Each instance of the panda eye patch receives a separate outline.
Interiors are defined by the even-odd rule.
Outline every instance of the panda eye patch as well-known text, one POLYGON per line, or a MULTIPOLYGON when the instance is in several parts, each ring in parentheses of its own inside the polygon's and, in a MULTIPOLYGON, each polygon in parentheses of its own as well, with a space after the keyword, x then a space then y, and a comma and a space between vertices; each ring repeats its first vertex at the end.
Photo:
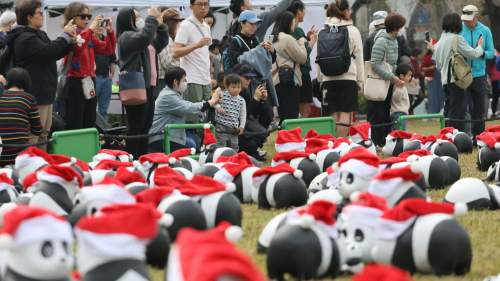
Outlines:
POLYGON ((69 250, 68 243, 65 241, 63 241, 62 244, 64 251, 69 254, 69 250))
POLYGON ((354 182, 354 177, 352 173, 349 173, 346 178, 346 182, 349 184, 352 184, 353 180, 354 182))
POLYGON ((46 241, 42 244, 41 251, 42 256, 47 258, 48 257, 52 256, 54 253, 54 248, 52 242, 48 241, 46 241))
POLYGON ((364 234, 360 229, 356 229, 355 232, 355 240, 358 242, 362 242, 364 239, 364 234))

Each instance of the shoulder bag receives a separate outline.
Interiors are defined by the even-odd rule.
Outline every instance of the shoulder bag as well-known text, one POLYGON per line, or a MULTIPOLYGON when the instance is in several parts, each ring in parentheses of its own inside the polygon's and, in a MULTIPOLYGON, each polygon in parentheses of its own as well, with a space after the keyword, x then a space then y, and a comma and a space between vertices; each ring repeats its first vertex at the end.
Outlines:
MULTIPOLYGON (((377 74, 373 71, 373 67, 370 61, 366 61, 364 64, 365 70, 365 74, 364 95, 365 99, 369 101, 383 101, 386 99, 389 89, 391 81, 390 80, 386 80, 382 78, 377 74)), ((384 69, 388 72, 392 72, 392 66, 386 62, 386 57, 385 55, 383 65, 384 69)))
MULTIPOLYGON (((288 66, 290 65, 285 64, 280 66, 278 63, 278 58, 276 58, 276 63, 278 74, 280 84, 288 86, 293 86, 295 82, 294 80, 295 68, 295 62, 293 63, 293 67, 288 66)), ((277 48, 275 48, 276 52, 281 54, 281 52, 279 52, 277 48)), ((282 57, 286 58, 285 56, 282 57)))

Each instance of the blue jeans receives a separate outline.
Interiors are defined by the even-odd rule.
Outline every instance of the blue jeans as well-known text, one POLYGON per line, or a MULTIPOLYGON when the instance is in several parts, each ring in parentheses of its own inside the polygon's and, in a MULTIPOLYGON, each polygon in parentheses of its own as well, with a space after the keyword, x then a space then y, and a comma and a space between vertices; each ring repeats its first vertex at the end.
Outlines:
POLYGON ((428 82, 428 109, 429 113, 439 113, 443 107, 444 99, 444 93, 441 80, 441 76, 439 71, 435 71, 435 74, 433 80, 428 82))
POLYGON ((98 113, 105 119, 107 119, 107 113, 109 106, 111 98, 112 92, 112 80, 109 78, 105 76, 98 75, 96 78, 96 94, 98 98, 98 113))

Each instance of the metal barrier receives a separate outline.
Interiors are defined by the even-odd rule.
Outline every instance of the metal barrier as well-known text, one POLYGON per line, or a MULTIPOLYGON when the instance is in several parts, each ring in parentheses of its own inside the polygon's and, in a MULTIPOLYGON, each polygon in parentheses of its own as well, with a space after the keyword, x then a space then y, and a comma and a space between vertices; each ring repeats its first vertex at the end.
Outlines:
POLYGON ((282 121, 282 128, 286 130, 293 129, 299 127, 302 129, 302 137, 311 129, 315 129, 319 134, 327 134, 336 135, 336 125, 335 120, 331 117, 319 117, 315 118, 290 119, 282 121))
POLYGON ((406 115, 400 116, 397 123, 400 130, 404 130, 405 126, 405 122, 408 120, 430 119, 439 119, 440 123, 441 129, 445 127, 445 118, 443 114, 438 113, 436 114, 428 114, 410 115, 406 115))
POLYGON ((53 141, 52 146, 52 153, 57 154, 62 154, 80 159, 87 162, 91 161, 93 156, 97 154, 97 153, 100 148, 99 135, 97 129, 93 128, 86 129, 72 130, 60 131, 54 132, 52 136, 53 141))
POLYGON ((164 129, 164 151, 167 155, 171 152, 170 143, 170 130, 175 129, 184 129, 182 130, 189 129, 203 129, 206 124, 210 125, 211 130, 214 134, 215 136, 215 128, 212 124, 208 123, 198 123, 196 124, 167 124, 164 129))

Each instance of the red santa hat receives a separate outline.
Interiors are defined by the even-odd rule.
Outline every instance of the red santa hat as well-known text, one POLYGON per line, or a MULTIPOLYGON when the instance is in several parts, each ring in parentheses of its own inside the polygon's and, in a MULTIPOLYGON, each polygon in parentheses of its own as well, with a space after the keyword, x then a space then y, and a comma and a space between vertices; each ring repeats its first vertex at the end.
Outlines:
POLYGON ((491 126, 487 126, 485 130, 485 132, 500 132, 500 125, 489 125, 491 126))
POLYGON ((387 203, 385 199, 376 195, 366 192, 360 193, 355 191, 350 198, 351 202, 352 203, 343 208, 341 215, 343 219, 351 223, 360 224, 369 227, 375 228, 377 220, 383 213, 387 208, 387 203))
POLYGON ((315 154, 321 151, 325 150, 332 149, 334 145, 334 142, 323 139, 317 138, 308 138, 310 139, 306 139, 306 145, 305 152, 307 153, 311 153, 315 154))
POLYGON ((115 170, 119 168, 120 167, 132 167, 133 165, 133 163, 129 162, 123 162, 116 160, 108 160, 104 159, 106 160, 102 160, 95 166, 94 170, 115 170))
POLYGON ((279 152, 274 155, 276 156, 273 157, 271 165, 275 166, 282 163, 291 161, 292 159, 301 158, 309 158, 310 160, 314 160, 316 159, 316 155, 311 153, 312 154, 301 151, 297 151, 295 150, 293 151, 279 152))
MULTIPOLYGON (((36 182, 43 181, 59 185, 64 188, 70 190, 77 190, 83 186, 83 179, 80 173, 76 172, 73 168, 65 166, 61 166, 51 165, 52 166, 47 166, 36 172, 33 179, 36 182)), ((35 183, 34 182, 30 184, 30 186, 35 183)))
POLYGON ((129 171, 127 168, 121 167, 116 171, 114 178, 121 182, 124 185, 126 185, 134 183, 146 183, 146 180, 140 172, 134 171, 129 171))
POLYGON ((334 141, 333 148, 336 149, 341 149, 341 148, 349 146, 351 143, 351 141, 349 139, 341 137, 339 137, 334 141))
POLYGON ((398 163, 405 162, 406 160, 405 158, 401 157, 397 156, 399 157, 391 157, 383 159, 380 160, 380 166, 385 166, 392 165, 398 163))
POLYGON ((214 175, 213 179, 223 182, 233 182, 234 178, 239 175, 242 171, 249 167, 252 167, 253 165, 246 163, 241 164, 237 163, 229 162, 223 165, 214 175))
POLYGON ((297 170, 292 167, 287 163, 282 163, 276 166, 269 166, 261 168, 253 173, 253 180, 256 185, 256 186, 260 186, 261 183, 264 182, 267 177, 275 174, 284 173, 288 173, 292 174, 297 178, 302 178, 302 171, 298 170, 297 170))
POLYGON ((359 139, 359 141, 365 141, 370 140, 371 132, 371 124, 368 122, 364 122, 354 125, 349 128, 349 136, 353 139, 359 139))
POLYGON ((9 189, 14 188, 13 184, 14 184, 13 178, 12 180, 5 172, 1 173, 0 174, 0 191, 7 189, 9 189))
POLYGON ((341 172, 342 170, 349 171, 357 175, 367 177, 373 177, 379 170, 379 165, 380 161, 379 157, 370 151, 363 147, 356 147, 348 152, 340 158, 338 162, 333 165, 339 165, 341 172))
MULTIPOLYGON (((144 260, 146 244, 157 235, 158 227, 158 221, 162 222, 163 218, 161 214, 149 204, 128 204, 126 205, 114 205, 103 208, 97 215, 84 217, 77 224, 75 228, 75 232, 78 242, 79 251, 96 254, 102 257, 124 259, 128 258, 144 260)), ((87 272, 90 268, 79 268, 83 273, 87 272)))
POLYGON ((500 143, 497 143, 497 139, 495 135, 495 133, 489 132, 484 132, 476 136, 477 144, 478 146, 482 147, 486 146, 492 149, 500 149, 500 143))
POLYGON ((184 157, 191 156, 189 155, 193 155, 196 153, 196 149, 192 148, 184 148, 173 151, 168 155, 173 158, 178 160, 184 157))
MULTIPOLYGON (((140 156, 139 161, 142 164, 150 165, 155 164, 168 164, 172 163, 169 161, 171 157, 163 153, 159 152, 155 153, 151 153, 140 156)), ((173 157, 174 161, 175 163, 175 157, 174 159, 173 157)))
POLYGON ((203 145, 206 147, 215 144, 217 144, 217 140, 212 131, 211 128, 210 124, 206 124, 203 126, 204 128, 203 145))
POLYGON ((172 168, 168 166, 164 166, 157 168, 154 172, 154 176, 152 177, 151 186, 157 186, 176 189, 188 181, 182 174, 172 168))
POLYGON ((242 151, 241 152, 228 156, 219 156, 216 162, 219 163, 228 163, 228 162, 240 164, 244 165, 248 164, 253 166, 253 162, 250 157, 246 152, 242 151))
POLYGON ((387 198, 392 194, 398 189, 403 187, 403 183, 407 183, 416 181, 422 177, 422 173, 418 169, 416 165, 408 165, 408 166, 397 168, 389 168, 382 171, 375 176, 370 184, 368 191, 374 194, 382 197, 387 198))
POLYGON ((316 221, 320 221, 327 225, 333 225, 336 223, 335 218, 337 209, 335 204, 329 201, 323 200, 317 200, 301 208, 297 211, 299 215, 303 216, 305 215, 309 215, 316 221))
POLYGON ((3 227, 0 236, 0 248, 8 248, 48 240, 63 240, 72 243, 73 237, 71 226, 64 218, 46 209, 32 206, 23 205, 19 205, 14 208, 6 212, 3 219, 3 227))
POLYGON ((176 192, 177 191, 172 188, 164 187, 153 187, 155 188, 150 188, 142 191, 135 195, 136 201, 139 203, 151 204, 156 208, 164 198, 176 192))
POLYGON ((433 154, 429 151, 425 149, 419 149, 415 150, 411 150, 400 153, 398 157, 401 158, 405 159, 405 161, 413 162, 414 160, 424 156, 432 155, 433 154))
POLYGON ((30 147, 25 150, 16 156, 15 161, 14 168, 17 172, 19 176, 19 180, 22 182, 27 175, 32 173, 44 166, 51 164, 52 160, 50 155, 44 151, 35 147, 30 147))
POLYGON ((411 139, 413 135, 411 133, 404 131, 400 130, 396 130, 389 133, 388 137, 398 139, 411 139))
POLYGON ((78 159, 74 157, 70 157, 65 155, 59 154, 52 154, 51 156, 52 160, 52 164, 66 166, 76 164, 82 171, 87 172, 90 170, 88 163, 85 162, 78 159))
POLYGON ((446 127, 442 129, 441 129, 439 133, 440 138, 447 140, 453 141, 454 136, 459 132, 458 130, 452 127, 446 127))
POLYGON ((136 201, 133 195, 123 187, 122 183, 116 179, 112 178, 106 178, 99 183, 92 186, 86 187, 81 190, 79 199, 81 203, 96 201, 103 203, 107 206, 117 204, 135 204, 136 201))
POLYGON ((275 143, 276 152, 283 152, 295 150, 304 151, 305 147, 305 142, 301 135, 301 128, 296 128, 291 130, 282 130, 278 131, 277 137, 275 143))
POLYGON ((232 243, 228 239, 232 240, 234 235, 241 234, 241 229, 235 226, 231 226, 227 223, 223 223, 215 228, 204 231, 195 230, 190 228, 185 228, 180 231, 177 237, 176 244, 170 252, 167 277, 168 281, 204 281, 221 280, 225 277, 230 277, 238 280, 255 281, 263 281, 267 279, 249 257, 241 251, 232 243))
POLYGON ((225 184, 210 177, 201 175, 195 175, 191 180, 186 182, 178 188, 181 193, 188 196, 200 196, 207 195, 218 192, 225 191, 233 192, 235 189, 234 183, 225 183, 225 184))
POLYGON ((460 215, 467 212, 467 206, 461 202, 454 205, 447 203, 430 202, 420 198, 410 198, 403 201, 391 209, 386 210, 379 220, 377 226, 377 232, 380 238, 385 239, 395 239, 409 227, 418 216, 421 216, 433 214, 439 214, 460 215))
POLYGON ((308 129, 310 130, 305 134, 304 139, 307 140, 311 138, 316 138, 320 135, 319 134, 314 128, 310 128, 312 129, 308 129))
POLYGON ((412 281, 411 277, 409 273, 403 270, 396 267, 389 265, 373 264, 369 264, 364 267, 362 271, 357 274, 353 277, 352 281, 412 281))
POLYGON ((117 160, 123 162, 128 162, 132 161, 133 157, 132 155, 125 151, 120 150, 104 149, 100 149, 97 154, 92 158, 93 162, 99 162, 103 160, 117 160))

